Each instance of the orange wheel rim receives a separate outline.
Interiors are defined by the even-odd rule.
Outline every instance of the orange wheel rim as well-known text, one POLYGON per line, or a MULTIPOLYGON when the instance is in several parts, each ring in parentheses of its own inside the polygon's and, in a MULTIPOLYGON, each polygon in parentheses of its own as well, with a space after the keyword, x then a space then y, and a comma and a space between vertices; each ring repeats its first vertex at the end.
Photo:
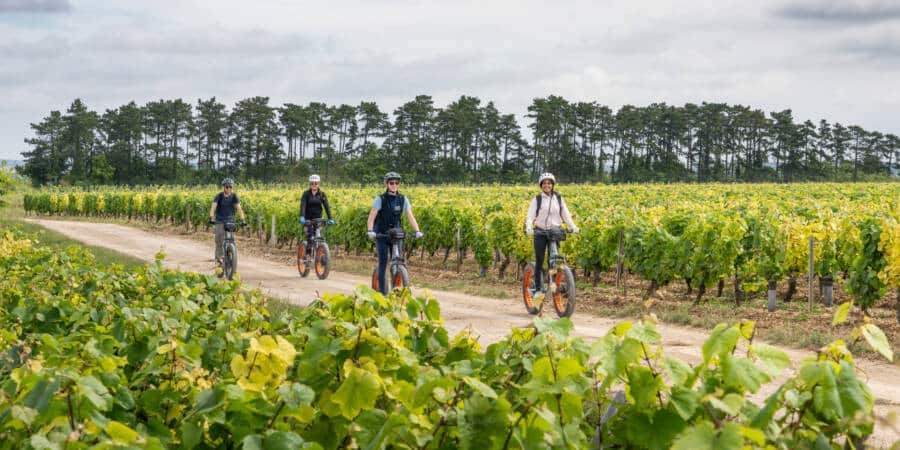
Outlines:
POLYGON ((530 295, 529 290, 532 280, 533 271, 529 270, 526 270, 523 277, 523 295, 525 302, 530 309, 534 307, 533 297, 530 295))
POLYGON ((321 273, 324 269, 324 265, 322 261, 324 257, 324 248, 320 247, 317 251, 317 253, 316 270, 321 273))
POLYGON ((303 262, 303 258, 305 257, 305 248, 306 247, 301 244, 297 252, 297 266, 299 271, 303 271, 305 268, 305 266, 303 262))
POLYGON ((566 304, 563 301, 563 296, 561 292, 560 287, 562 284, 564 276, 562 271, 558 271, 555 277, 556 292, 554 294, 554 301, 558 309, 563 310, 566 304))
POLYGON ((378 277, 376 272, 372 277, 372 284, 373 290, 379 290, 379 282, 378 277))
POLYGON ((393 281, 394 287, 398 287, 402 286, 402 277, 399 273, 397 274, 396 274, 393 281))

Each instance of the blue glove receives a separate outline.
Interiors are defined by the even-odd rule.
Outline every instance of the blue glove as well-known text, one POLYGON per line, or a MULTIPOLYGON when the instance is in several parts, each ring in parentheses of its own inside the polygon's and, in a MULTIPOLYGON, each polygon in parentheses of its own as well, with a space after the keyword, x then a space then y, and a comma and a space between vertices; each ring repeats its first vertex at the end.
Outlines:
POLYGON ((305 217, 303 217, 301 216, 299 220, 301 225, 305 225, 306 221, 305 217))
POLYGON ((329 219, 328 221, 328 225, 335 225, 335 221, 333 219, 329 219))

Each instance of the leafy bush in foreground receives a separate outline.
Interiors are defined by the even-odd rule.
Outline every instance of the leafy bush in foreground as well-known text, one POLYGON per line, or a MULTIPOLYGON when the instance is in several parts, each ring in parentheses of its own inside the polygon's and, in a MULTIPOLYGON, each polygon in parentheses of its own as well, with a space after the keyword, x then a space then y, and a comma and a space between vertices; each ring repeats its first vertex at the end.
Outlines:
MULTIPOLYGON (((327 296, 309 307, 271 314, 261 293, 242 291, 237 282, 224 283, 211 276, 164 270, 160 260, 144 268, 98 267, 89 252, 74 247, 58 254, 12 232, 0 232, 0 448, 387 448, 588 448, 592 446, 642 448, 834 447, 866 437, 873 429, 872 393, 857 376, 851 355, 839 341, 808 360, 760 406, 746 399, 791 364, 784 351, 753 341, 753 322, 717 326, 702 348, 702 363, 694 365, 663 355, 655 322, 621 323, 593 344, 570 336, 571 321, 536 319, 533 327, 512 330, 507 338, 482 349, 471 331, 452 336, 442 327, 438 301, 400 291, 387 298, 362 287, 352 296, 327 296)), ((861 335, 879 345, 877 334, 867 327, 861 335)))

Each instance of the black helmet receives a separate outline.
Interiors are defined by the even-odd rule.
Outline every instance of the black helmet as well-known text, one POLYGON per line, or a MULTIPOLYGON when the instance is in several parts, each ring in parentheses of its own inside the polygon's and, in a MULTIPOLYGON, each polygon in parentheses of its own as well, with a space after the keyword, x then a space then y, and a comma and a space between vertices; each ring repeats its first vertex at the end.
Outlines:
POLYGON ((386 173, 384 177, 384 181, 386 182, 393 179, 397 180, 401 180, 401 176, 397 173, 392 171, 387 173, 386 173))
POLYGON ((221 185, 221 186, 226 187, 226 186, 231 187, 233 187, 234 181, 230 178, 226 178, 222 180, 221 185))

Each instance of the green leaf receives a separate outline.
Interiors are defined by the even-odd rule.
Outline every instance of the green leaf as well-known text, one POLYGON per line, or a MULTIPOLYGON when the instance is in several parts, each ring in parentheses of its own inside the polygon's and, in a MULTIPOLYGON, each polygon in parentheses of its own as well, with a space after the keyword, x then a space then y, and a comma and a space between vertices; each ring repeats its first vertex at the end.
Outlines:
POLYGON ((667 357, 663 357, 663 365, 670 380, 673 385, 683 385, 694 377, 694 371, 692 367, 685 362, 678 359, 667 357))
POLYGON ((680 417, 685 420, 690 419, 693 415, 700 402, 700 394, 693 390, 678 386, 674 386, 672 390, 670 398, 670 403, 680 417))
POLYGON ((196 397, 194 405, 185 417, 189 417, 198 414, 200 415, 205 414, 217 408, 223 404, 225 397, 225 392, 220 385, 215 387, 201 391, 196 397))
POLYGON ((42 379, 35 384, 22 401, 25 406, 36 410, 43 415, 46 412, 60 385, 60 381, 57 377, 49 381, 42 379))
POLYGON ((388 318, 383 316, 379 316, 376 320, 377 326, 378 324, 379 333, 383 338, 395 341, 399 340, 399 335, 396 329, 388 318))
POLYGON ((708 364, 713 356, 717 356, 721 358, 732 353, 740 337, 740 332, 737 326, 729 326, 726 324, 719 324, 714 329, 707 340, 702 347, 703 360, 705 364, 708 364))
POLYGON ((352 419, 356 417, 361 410, 373 408, 377 399, 381 393, 381 388, 377 376, 367 371, 353 367, 347 377, 332 397, 331 400, 339 405, 343 416, 348 419, 352 419))
POLYGON ((823 415, 828 420, 837 420, 844 416, 844 411, 833 368, 829 363, 825 363, 822 367, 821 376, 814 390, 811 385, 809 388, 813 390, 813 405, 815 410, 823 415))
POLYGON ((628 417, 625 426, 625 434, 628 439, 627 443, 636 448, 662 449, 671 447, 673 439, 684 430, 686 423, 679 415, 667 409, 656 410, 651 418, 644 414, 635 414, 628 417))
POLYGON ((740 425, 732 422, 727 423, 717 432, 714 428, 712 423, 708 422, 700 422, 702 423, 689 428, 679 435, 673 444, 672 450, 741 450, 743 443, 743 439, 740 425))
POLYGON ((98 380, 92 376, 86 376, 79 379, 77 385, 82 395, 99 410, 106 411, 112 406, 113 398, 106 387, 98 380))
POLYGON ((741 395, 730 393, 725 395, 721 400, 713 395, 706 396, 706 399, 712 406, 730 416, 738 416, 745 401, 745 400, 741 395))
POLYGON ((642 343, 652 345, 658 344, 661 338, 661 337, 655 326, 651 323, 638 323, 630 328, 625 334, 625 337, 634 339, 642 343))
POLYGON ((437 300, 430 296, 427 301, 425 309, 425 313, 426 317, 430 320, 437 321, 441 321, 440 310, 440 306, 437 300))
POLYGON ((476 378, 470 377, 464 377, 464 381, 477 392, 483 396, 490 399, 497 399, 497 395, 495 391, 489 386, 476 378))
POLYGON ((304 441, 300 436, 293 432, 275 431, 264 437, 263 444, 263 448, 266 450, 294 450, 302 448, 304 441))
POLYGON ((264 450, 263 441, 263 436, 259 434, 252 434, 244 437, 241 449, 244 450, 264 450))
POLYGON ((712 423, 708 422, 702 422, 689 428, 688 428, 678 435, 673 443, 672 450, 717 450, 714 446, 715 440, 715 430, 712 423))
POLYGON ((570 334, 574 324, 567 318, 553 319, 549 317, 536 317, 533 322, 538 332, 542 334, 549 334, 555 337, 560 342, 565 340, 570 334))
POLYGON ((790 366, 791 362, 790 358, 784 350, 762 343, 756 343, 752 345, 753 352, 758 359, 758 363, 762 366, 763 371, 770 376, 777 377, 785 369, 790 366))
POLYGON ((186 421, 181 424, 180 429, 181 438, 184 448, 190 450, 197 446, 202 442, 203 436, 202 430, 194 423, 190 421, 186 421))
POLYGON ((848 301, 840 305, 835 311, 832 322, 832 326, 844 323, 848 320, 848 315, 849 311, 852 306, 852 302, 848 301))
POLYGON ((281 400, 285 402, 286 406, 293 409, 311 404, 315 398, 315 391, 305 385, 298 383, 287 383, 280 385, 276 392, 281 400))
POLYGON ((754 393, 759 390, 762 384, 768 382, 771 378, 755 366, 750 360, 730 355, 725 355, 721 362, 723 378, 726 385, 742 392, 746 390, 754 393))
POLYGON ((502 442, 510 425, 510 403, 502 397, 494 401, 476 394, 464 401, 465 407, 458 416, 457 426, 459 427, 461 449, 479 449, 498 448, 502 442))
POLYGON ((837 385, 840 396, 843 411, 846 416, 853 416, 858 411, 871 412, 872 402, 867 394, 865 386, 860 382, 856 375, 855 367, 850 363, 846 361, 840 361, 840 371, 838 375, 837 385))
POLYGON ((893 361, 893 352, 886 336, 882 330, 874 324, 868 323, 860 327, 863 336, 871 347, 890 361, 893 361))
POLYGON ((629 369, 627 373, 628 377, 628 383, 626 392, 633 400, 635 408, 639 410, 645 410, 650 408, 652 404, 658 401, 657 395, 663 385, 663 380, 658 375, 654 375, 650 369, 642 366, 636 366, 629 369))
POLYGON ((743 445, 743 439, 742 428, 739 424, 732 422, 724 424, 717 437, 715 443, 715 448, 723 450, 740 450, 743 445))

